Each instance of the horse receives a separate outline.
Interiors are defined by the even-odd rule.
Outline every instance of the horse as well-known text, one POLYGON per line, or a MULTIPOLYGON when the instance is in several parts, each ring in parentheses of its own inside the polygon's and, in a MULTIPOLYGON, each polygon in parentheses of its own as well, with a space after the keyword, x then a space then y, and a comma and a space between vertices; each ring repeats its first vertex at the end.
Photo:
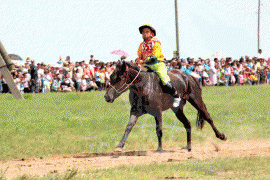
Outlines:
POLYGON ((161 80, 154 72, 150 72, 139 66, 128 62, 121 63, 118 63, 114 71, 110 76, 110 86, 105 93, 104 97, 107 102, 111 103, 123 93, 130 89, 129 100, 131 106, 130 113, 130 118, 125 130, 125 132, 122 138, 116 147, 115 151, 122 151, 124 147, 129 134, 136 123, 139 117, 145 114, 150 114, 155 118, 156 126, 156 132, 158 139, 158 152, 162 152, 162 112, 171 108, 180 122, 182 122, 185 128, 187 136, 187 144, 183 149, 191 152, 191 124, 184 114, 183 109, 187 101, 198 110, 196 125, 201 129, 204 127, 204 121, 207 121, 211 126, 217 138, 223 140, 227 139, 225 135, 217 130, 202 98, 202 90, 197 79, 183 71, 178 69, 168 71, 168 74, 181 99, 179 107, 174 108, 172 105, 173 103, 173 97, 166 92, 166 88, 161 84, 161 80))

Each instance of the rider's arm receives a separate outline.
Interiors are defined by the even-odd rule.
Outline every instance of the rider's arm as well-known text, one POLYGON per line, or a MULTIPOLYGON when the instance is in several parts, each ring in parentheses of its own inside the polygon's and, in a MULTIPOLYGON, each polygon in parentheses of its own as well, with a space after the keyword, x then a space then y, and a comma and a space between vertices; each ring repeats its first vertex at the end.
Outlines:
MULTIPOLYGON (((164 60, 164 55, 161 51, 161 45, 159 41, 156 41, 153 48, 152 55, 153 56, 157 57, 157 60, 162 61, 164 60)), ((149 56, 148 59, 150 58, 149 56)))
POLYGON ((141 43, 138 49, 137 53, 138 57, 135 59, 135 63, 142 64, 143 64, 143 60, 141 59, 143 59, 142 54, 142 43, 141 43))

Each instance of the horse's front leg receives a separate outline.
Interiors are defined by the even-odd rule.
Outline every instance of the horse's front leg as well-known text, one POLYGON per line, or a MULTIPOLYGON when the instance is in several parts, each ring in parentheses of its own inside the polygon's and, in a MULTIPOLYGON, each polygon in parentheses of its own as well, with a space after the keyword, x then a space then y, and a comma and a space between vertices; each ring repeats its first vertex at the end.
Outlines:
POLYGON ((130 119, 126 127, 125 132, 121 140, 117 146, 115 150, 116 151, 122 151, 123 147, 124 147, 129 134, 136 123, 138 119, 139 115, 133 114, 131 112, 130 116, 130 119))

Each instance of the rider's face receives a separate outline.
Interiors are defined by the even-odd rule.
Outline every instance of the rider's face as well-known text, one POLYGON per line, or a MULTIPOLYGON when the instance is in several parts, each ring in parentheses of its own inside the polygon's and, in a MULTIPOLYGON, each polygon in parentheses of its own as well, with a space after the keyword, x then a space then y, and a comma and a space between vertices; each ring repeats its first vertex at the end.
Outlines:
POLYGON ((152 31, 148 28, 144 28, 142 32, 142 35, 143 39, 148 39, 146 38, 153 37, 154 36, 154 32, 153 34, 152 31))

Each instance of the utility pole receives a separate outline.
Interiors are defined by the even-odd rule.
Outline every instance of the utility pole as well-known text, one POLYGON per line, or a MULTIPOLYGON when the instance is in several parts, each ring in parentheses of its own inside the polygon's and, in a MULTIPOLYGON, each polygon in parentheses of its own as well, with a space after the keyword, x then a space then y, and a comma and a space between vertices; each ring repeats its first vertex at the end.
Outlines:
POLYGON ((175 0, 175 18, 176 32, 176 54, 177 58, 181 59, 180 58, 180 54, 179 45, 179 41, 178 26, 178 11, 177 4, 177 0, 175 0))
POLYGON ((5 80, 11 92, 15 99, 24 99, 22 95, 16 85, 14 81, 12 76, 11 75, 10 70, 14 69, 14 66, 11 61, 1 41, 0 42, 0 72, 2 73, 5 80))
POLYGON ((258 51, 260 48, 260 0, 259 0, 258 5, 258 51))

